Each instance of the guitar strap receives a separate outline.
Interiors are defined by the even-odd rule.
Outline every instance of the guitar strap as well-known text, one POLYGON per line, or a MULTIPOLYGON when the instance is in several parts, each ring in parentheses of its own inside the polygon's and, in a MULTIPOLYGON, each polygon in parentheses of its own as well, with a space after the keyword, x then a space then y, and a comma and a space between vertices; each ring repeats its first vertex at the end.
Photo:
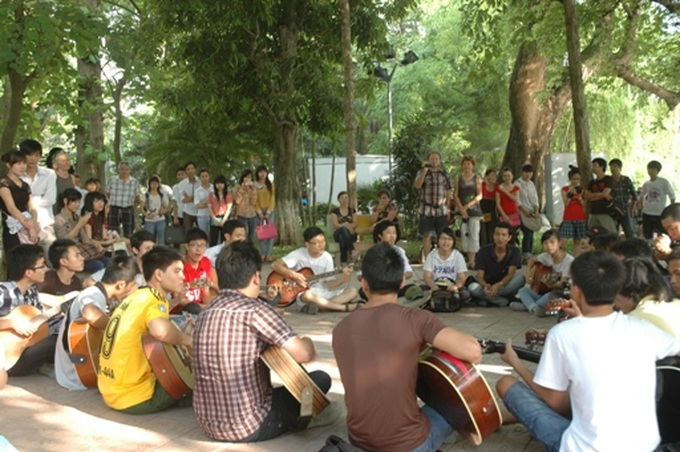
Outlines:
MULTIPOLYGON (((64 350, 67 354, 71 362, 75 364, 81 364, 86 363, 87 359, 84 355, 71 353, 69 349, 68 340, 68 332, 71 322, 71 305, 70 305, 66 312, 66 315, 64 319, 64 328, 62 336, 62 346, 64 350)), ((107 300, 108 301, 106 290, 101 282, 97 282, 95 285, 102 293, 107 300)))

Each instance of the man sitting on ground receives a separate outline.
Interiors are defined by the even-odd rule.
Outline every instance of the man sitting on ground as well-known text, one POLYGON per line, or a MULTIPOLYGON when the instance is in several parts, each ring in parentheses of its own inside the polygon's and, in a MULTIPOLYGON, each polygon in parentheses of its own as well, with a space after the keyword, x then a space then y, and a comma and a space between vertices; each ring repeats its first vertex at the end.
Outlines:
POLYGON ((387 244, 377 244, 366 252, 362 264, 362 288, 368 296, 368 302, 360 309, 342 320, 333 330, 333 347, 345 391, 345 401, 348 410, 347 425, 350 443, 365 450, 436 450, 453 430, 446 420, 429 406, 419 407, 415 393, 418 370, 418 358, 421 348, 428 343, 460 359, 475 363, 481 362, 481 349, 476 339, 446 326, 442 321, 429 311, 409 308, 397 304, 398 292, 404 281, 404 263, 397 251, 387 244))
POLYGON ((522 257, 520 249, 513 245, 509 245, 513 233, 511 225, 505 222, 500 222, 494 227, 493 243, 481 247, 476 256, 475 267, 477 271, 477 282, 470 284, 469 288, 472 296, 482 305, 492 304, 498 306, 507 306, 510 300, 525 283, 525 277, 518 270, 522 265, 522 257))
MULTIPOLYGON (((8 281, 0 283, 0 331, 11 331, 21 336, 30 336, 36 332, 39 326, 23 316, 15 316, 7 317, 18 307, 24 305, 32 306, 41 311, 45 310, 39 299, 38 292, 36 285, 44 281, 45 273, 48 268, 45 261, 43 248, 37 245, 21 244, 7 252, 7 261, 12 264, 7 266, 8 281)), ((50 335, 45 339, 33 345, 27 347, 13 366, 8 370, 9 376, 23 376, 36 372, 42 365, 53 361, 56 342, 56 336, 61 318, 55 317, 49 321, 50 329, 50 335)))
MULTIPOLYGON (((300 405, 285 387, 272 388, 268 371, 259 356, 267 346, 282 347, 297 362, 306 363, 314 359, 316 352, 311 339, 296 334, 288 324, 268 305, 257 299, 260 290, 261 256, 251 243, 236 242, 225 248, 218 257, 220 294, 200 315, 193 336, 195 353, 193 365, 195 379, 194 408, 199 424, 208 436, 217 440, 235 442, 256 442, 273 438, 285 432, 301 430, 308 426, 309 420, 299 419, 300 405)), ((330 376, 320 370, 308 375, 325 394, 329 389, 331 384, 330 376)))
POLYGON ((130 295, 125 300, 115 311, 106 328, 100 354, 100 370, 98 376, 98 386, 106 405, 113 409, 132 414, 147 414, 161 411, 177 404, 178 400, 173 399, 159 383, 144 352, 141 338, 147 333, 163 343, 191 347, 192 338, 180 331, 169 319, 169 305, 166 297, 169 292, 182 292, 184 285, 183 260, 181 255, 171 248, 159 246, 146 253, 142 259, 143 271, 147 286, 138 289, 130 295))
MULTIPOLYGON (((297 271, 303 268, 310 268, 316 276, 334 270, 333 257, 325 250, 326 240, 322 230, 317 227, 308 227, 303 234, 306 246, 293 251, 272 263, 272 270, 293 281, 301 288, 307 288, 308 284, 305 275, 297 271)), ((310 287, 299 295, 296 302, 297 311, 316 314, 319 308, 337 311, 349 311, 350 307, 349 302, 358 296, 356 289, 349 287, 341 288, 349 282, 352 271, 351 267, 345 267, 339 277, 332 280, 321 281, 310 287)))
POLYGON ((680 353, 680 341, 648 322, 613 311, 613 301, 625 281, 623 264, 614 256, 601 250, 582 254, 574 260, 571 269, 573 284, 571 288, 572 299, 564 308, 573 319, 558 324, 549 331, 535 376, 526 368, 508 342, 502 359, 510 364, 526 383, 522 384, 513 376, 504 376, 497 383, 497 391, 516 420, 524 424, 547 450, 654 450, 660 441, 655 408, 656 360, 680 353), (635 390, 630 389, 630 381, 635 381, 635 390))
POLYGON ((207 233, 198 227, 193 227, 187 233, 187 241, 185 258, 184 263, 185 285, 186 287, 182 297, 178 301, 179 304, 173 308, 172 313, 187 312, 196 315, 200 314, 201 310, 205 307, 215 298, 217 291, 217 278, 215 270, 209 260, 205 255, 208 242, 208 237, 207 233))
POLYGON ((666 207, 662 212, 660 216, 660 221, 666 234, 660 234, 653 240, 654 256, 658 261, 662 261, 668 257, 674 249, 680 248, 680 203, 673 203, 666 207))
MULTIPOLYGON (((130 239, 130 245, 132 253, 135 257, 135 260, 139 271, 135 278, 136 286, 141 287, 147 285, 142 272, 142 257, 155 246, 155 238, 154 234, 144 229, 134 232, 130 239)), ((97 282, 102 281, 106 268, 91 275, 91 277, 86 280, 84 284, 87 287, 93 285, 97 282)))
POLYGON ((246 240, 246 231, 245 226, 241 221, 232 219, 225 222, 222 227, 222 232, 224 240, 223 242, 207 249, 205 255, 210 261, 214 268, 216 264, 216 259, 223 248, 236 241, 242 242, 246 240))
POLYGON ((61 323, 55 355, 55 371, 57 382, 63 387, 70 390, 83 390, 87 387, 81 382, 75 363, 71 360, 68 349, 64 346, 64 335, 69 333, 69 327, 73 321, 84 321, 92 328, 104 331, 109 320, 109 315, 113 308, 113 301, 120 302, 132 291, 136 288, 135 277, 139 270, 133 257, 125 256, 120 256, 113 259, 107 266, 102 281, 82 291, 70 308, 66 319, 61 323))
POLYGON ((48 257, 53 270, 46 272, 44 281, 36 285, 39 292, 55 295, 63 295, 73 291, 79 291, 83 289, 83 284, 80 278, 75 274, 83 271, 85 262, 80 250, 76 242, 69 239, 58 239, 53 242, 48 251, 48 257))

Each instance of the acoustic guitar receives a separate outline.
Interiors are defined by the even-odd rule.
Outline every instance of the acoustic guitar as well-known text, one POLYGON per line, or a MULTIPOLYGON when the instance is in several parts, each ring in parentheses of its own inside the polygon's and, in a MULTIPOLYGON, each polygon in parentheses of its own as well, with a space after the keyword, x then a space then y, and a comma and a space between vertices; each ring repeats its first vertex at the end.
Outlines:
POLYGON ((99 368, 99 354, 103 338, 103 331, 97 328, 92 327, 88 322, 81 318, 72 321, 69 326, 67 334, 69 356, 74 365, 76 372, 81 383, 86 387, 97 387, 97 376, 99 368))
POLYGON ((310 416, 316 416, 322 412, 330 403, 326 396, 318 387, 310 377, 302 365, 298 363, 291 357, 289 353, 282 348, 275 346, 268 346, 259 358, 265 363, 269 369, 277 374, 281 379, 283 384, 288 390, 301 404, 301 417, 310 416))
POLYGON ((456 358, 445 352, 428 346, 421 352, 416 390, 417 395, 428 405, 434 409, 469 442, 476 446, 480 445, 486 437, 498 429, 502 422, 501 413, 493 393, 481 372, 473 364, 456 358))
MULTIPOLYGON (((50 301, 53 306, 45 311, 40 311, 37 307, 29 305, 21 305, 12 310, 4 319, 11 320, 22 318, 31 322, 37 329, 31 336, 22 336, 11 330, 0 331, 0 343, 4 347, 6 358, 6 370, 11 369, 16 363, 25 349, 36 344, 45 339, 49 336, 49 327, 46 322, 53 317, 57 315, 65 312, 76 298, 71 292, 65 296, 58 297, 52 296, 50 301)), ((39 294, 40 298, 43 299, 43 294, 39 294)))
POLYGON ((552 290, 547 283, 554 285, 559 281, 560 275, 554 271, 552 266, 542 264, 539 262, 535 262, 533 266, 533 281, 531 288, 534 292, 540 295, 546 294, 552 290))
MULTIPOLYGON (((173 399, 178 400, 189 395, 193 391, 194 385, 194 377, 191 365, 191 359, 189 354, 185 347, 178 345, 167 344, 155 338, 149 332, 142 337, 142 344, 144 352, 156 377, 163 388, 173 399)), ((189 314, 183 332, 190 335, 193 331, 193 319, 189 314)), ((174 328, 180 328, 173 322, 174 328)))
POLYGON ((274 286, 278 288, 281 299, 276 307, 284 308, 291 305, 297 295, 307 290, 311 284, 331 277, 342 273, 344 269, 339 269, 315 275, 311 268, 305 267, 296 271, 304 275, 308 287, 302 287, 295 280, 276 272, 271 272, 267 279, 267 286, 274 286))

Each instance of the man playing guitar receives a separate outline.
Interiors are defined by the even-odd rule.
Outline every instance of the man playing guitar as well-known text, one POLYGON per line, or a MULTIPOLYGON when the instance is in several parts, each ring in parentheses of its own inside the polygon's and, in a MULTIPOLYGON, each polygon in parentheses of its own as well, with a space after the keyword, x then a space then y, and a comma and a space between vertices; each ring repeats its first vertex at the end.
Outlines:
MULTIPOLYGON (((293 251, 272 263, 272 270, 292 280, 301 287, 306 288, 308 284, 304 275, 297 271, 306 267, 311 269, 315 275, 332 271, 334 266, 332 257, 325 249, 326 241, 323 231, 317 227, 308 227, 303 233, 306 246, 293 251)), ((348 287, 343 289, 342 286, 347 284, 353 271, 347 266, 340 276, 333 280, 320 282, 314 285, 299 295, 296 301, 296 308, 301 312, 316 314, 319 308, 337 311, 348 311, 350 301, 357 297, 357 292, 354 288, 348 287)))
POLYGON ((624 268, 620 261, 612 254, 601 251, 593 251, 582 254, 574 260, 571 269, 573 284, 571 288, 572 300, 566 302, 563 308, 573 319, 557 324, 548 334, 535 375, 525 368, 508 341, 502 359, 512 366, 527 384, 522 384, 513 376, 504 376, 497 383, 497 391, 516 420, 524 424, 547 450, 654 450, 660 441, 655 411, 656 361, 667 356, 680 354, 680 341, 649 322, 613 311, 613 301, 624 283, 624 268), (631 390, 630 383, 635 381, 635 388, 631 390))
MULTIPOLYGON (((74 363, 70 358, 68 348, 64 342, 64 334, 68 335, 69 327, 72 322, 81 319, 88 323, 91 327, 101 330, 105 329, 110 318, 109 314, 112 309, 111 300, 122 301, 130 292, 136 288, 135 279, 138 269, 135 258, 131 256, 120 256, 115 258, 107 265, 102 280, 94 285, 83 290, 71 306, 65 321, 61 322, 55 355, 55 371, 57 382, 63 387, 70 390, 82 390, 87 389, 80 379, 74 363)), ((98 359, 98 350, 95 359, 98 359)))
MULTIPOLYGON (((32 335, 38 330, 38 325, 31 323, 29 319, 18 316, 6 317, 18 306, 26 305, 33 306, 44 312, 43 306, 39 300, 36 284, 43 282, 47 268, 43 248, 37 245, 22 244, 7 252, 7 274, 9 281, 0 283, 0 331, 11 331, 21 336, 27 337, 32 335)), ((36 372, 45 363, 53 362, 57 334, 61 318, 55 318, 50 321, 50 335, 45 339, 25 349, 16 363, 8 372, 10 376, 22 376, 36 372)))
POLYGON ((160 411, 177 404, 177 400, 171 397, 159 383, 143 350, 142 337, 148 333, 156 339, 164 343, 191 347, 191 337, 180 331, 169 319, 169 304, 166 298, 167 293, 182 291, 184 284, 183 261, 182 256, 174 249, 163 246, 153 248, 142 257, 143 273, 148 286, 137 289, 115 310, 106 328, 100 354, 98 381, 98 386, 106 404, 111 408, 132 414, 146 414, 160 411))
POLYGON ((356 446, 366 450, 436 450, 454 429, 444 418, 429 406, 419 407, 416 400, 416 386, 419 351, 427 343, 460 359, 475 363, 481 362, 481 348, 476 339, 446 326, 440 319, 428 311, 408 308, 397 304, 398 292, 404 281, 404 264, 399 254, 389 244, 377 244, 365 254, 362 265, 362 288, 368 297, 368 302, 337 325, 333 331, 333 347, 345 391, 345 401, 348 409, 347 424, 350 441, 356 446))
MULTIPOLYGON (((269 372, 259 358, 268 345, 280 346, 299 363, 305 363, 315 359, 315 347, 309 338, 300 336, 265 302, 257 299, 260 288, 261 256, 251 243, 235 242, 224 248, 217 259, 218 278, 221 291, 218 296, 201 314, 196 324, 193 337, 195 354, 193 364, 195 385, 193 405, 199 424, 208 436, 217 440, 235 442, 256 442, 273 438, 287 431, 301 430, 307 427, 309 419, 299 419, 300 405, 285 387, 273 389, 269 377, 269 372)), ((309 374, 316 385, 326 394, 331 384, 330 377, 321 370, 309 374)))

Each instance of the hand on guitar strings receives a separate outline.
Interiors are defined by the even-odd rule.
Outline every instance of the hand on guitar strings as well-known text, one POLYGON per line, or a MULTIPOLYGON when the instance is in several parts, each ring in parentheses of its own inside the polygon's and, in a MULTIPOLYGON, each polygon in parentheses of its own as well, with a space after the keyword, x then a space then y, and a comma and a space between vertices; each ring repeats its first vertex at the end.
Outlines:
POLYGON ((12 327, 16 332, 18 334, 25 337, 31 336, 33 334, 37 331, 38 327, 32 323, 29 319, 19 317, 12 319, 12 327))
POLYGON ((306 278, 302 273, 296 272, 292 272, 290 276, 290 280, 291 279, 299 286, 305 289, 308 285, 306 278))

